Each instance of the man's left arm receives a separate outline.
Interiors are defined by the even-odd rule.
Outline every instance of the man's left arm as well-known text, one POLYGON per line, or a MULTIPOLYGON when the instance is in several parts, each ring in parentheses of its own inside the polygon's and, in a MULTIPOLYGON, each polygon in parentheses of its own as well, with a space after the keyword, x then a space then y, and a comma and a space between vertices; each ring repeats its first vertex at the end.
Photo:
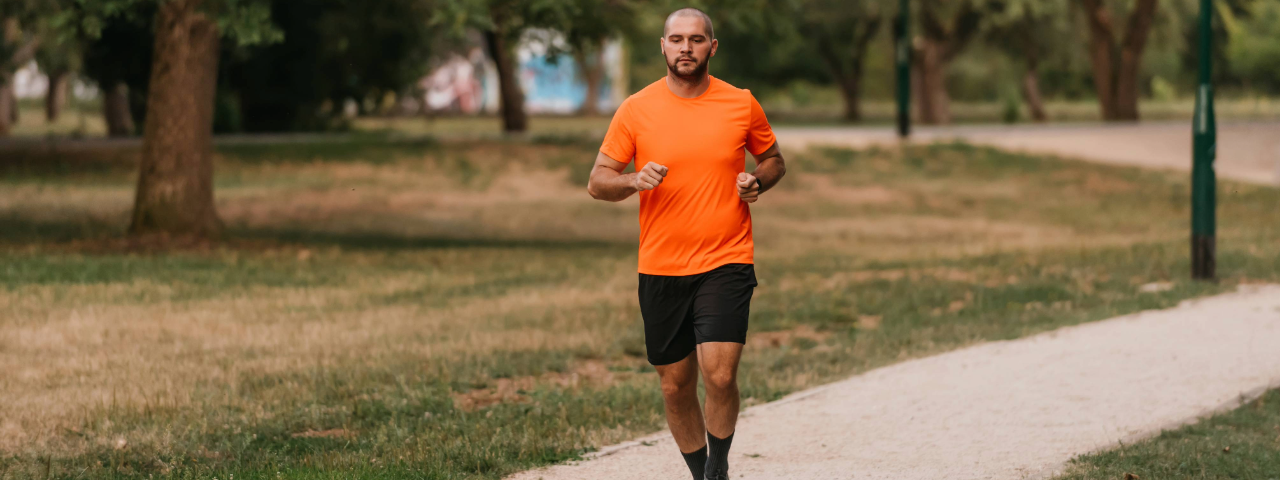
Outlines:
POLYGON ((758 200, 759 194, 770 189, 779 182, 786 172, 785 162, 776 140, 769 148, 759 154, 752 154, 756 160, 757 166, 752 173, 740 173, 737 179, 738 192, 741 199, 748 203, 753 203, 758 200))

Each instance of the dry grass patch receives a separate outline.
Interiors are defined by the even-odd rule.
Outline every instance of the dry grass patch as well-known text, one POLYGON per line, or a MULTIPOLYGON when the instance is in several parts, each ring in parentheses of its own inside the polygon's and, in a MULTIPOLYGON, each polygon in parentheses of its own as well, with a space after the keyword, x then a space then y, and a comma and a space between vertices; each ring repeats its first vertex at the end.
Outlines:
POLYGON ((452 396, 455 407, 463 411, 471 412, 502 403, 522 403, 531 401, 526 393, 540 387, 571 389, 587 387, 598 388, 607 388, 619 382, 633 377, 638 374, 633 367, 624 362, 609 363, 601 360, 580 360, 573 362, 569 370, 562 372, 546 372, 535 376, 529 375, 512 378, 499 378, 486 381, 485 387, 473 389, 463 392, 454 392, 452 396), (626 370, 616 371, 610 366, 626 366, 626 370))
POLYGON ((809 325, 801 325, 790 329, 784 330, 757 332, 752 332, 748 334, 746 347, 751 349, 776 348, 793 344, 798 339, 808 340, 820 344, 824 343, 833 334, 828 331, 818 331, 809 325))

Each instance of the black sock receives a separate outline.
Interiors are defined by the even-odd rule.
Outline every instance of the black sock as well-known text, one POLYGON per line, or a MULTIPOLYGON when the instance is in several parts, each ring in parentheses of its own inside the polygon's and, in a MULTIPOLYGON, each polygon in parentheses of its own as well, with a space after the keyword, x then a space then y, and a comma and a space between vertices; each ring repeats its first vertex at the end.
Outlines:
POLYGON ((723 439, 716 437, 708 432, 708 456, 705 471, 705 479, 727 478, 728 470, 728 454, 733 438, 733 433, 723 439))
POLYGON ((681 452, 695 480, 703 480, 708 456, 708 448, 705 446, 700 449, 690 453, 681 452))

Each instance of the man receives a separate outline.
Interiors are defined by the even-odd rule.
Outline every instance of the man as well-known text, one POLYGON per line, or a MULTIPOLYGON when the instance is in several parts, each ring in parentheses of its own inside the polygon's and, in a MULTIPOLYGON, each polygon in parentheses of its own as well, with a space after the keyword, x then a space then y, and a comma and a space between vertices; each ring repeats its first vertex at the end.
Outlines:
POLYGON ((614 115, 591 174, 587 191, 597 200, 620 201, 640 192, 639 292, 648 359, 659 372, 668 425, 695 479, 729 479, 727 458, 739 411, 739 392, 736 381, 737 369, 746 334, 750 299, 756 283, 753 264, 752 224, 748 206, 779 181, 785 172, 784 162, 764 113, 749 91, 738 89, 708 74, 709 61, 718 48, 711 19, 701 10, 685 8, 668 16, 660 44, 669 74, 625 100, 614 115), (697 397, 697 380, 700 369, 706 389, 705 419, 697 397), (744 147, 758 163, 753 173, 746 173, 744 147), (637 172, 621 174, 633 157, 637 172))

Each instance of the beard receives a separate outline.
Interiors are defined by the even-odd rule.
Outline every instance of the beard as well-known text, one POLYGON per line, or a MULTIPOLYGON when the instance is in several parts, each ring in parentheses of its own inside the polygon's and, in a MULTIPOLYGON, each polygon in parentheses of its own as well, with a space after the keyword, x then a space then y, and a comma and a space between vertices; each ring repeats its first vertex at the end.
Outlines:
POLYGON ((669 57, 666 61, 669 73, 673 78, 683 82, 692 83, 696 83, 707 75, 709 64, 709 57, 700 61, 692 57, 677 57, 674 62, 669 57), (682 58, 693 60, 693 66, 681 65, 679 62, 682 58))

